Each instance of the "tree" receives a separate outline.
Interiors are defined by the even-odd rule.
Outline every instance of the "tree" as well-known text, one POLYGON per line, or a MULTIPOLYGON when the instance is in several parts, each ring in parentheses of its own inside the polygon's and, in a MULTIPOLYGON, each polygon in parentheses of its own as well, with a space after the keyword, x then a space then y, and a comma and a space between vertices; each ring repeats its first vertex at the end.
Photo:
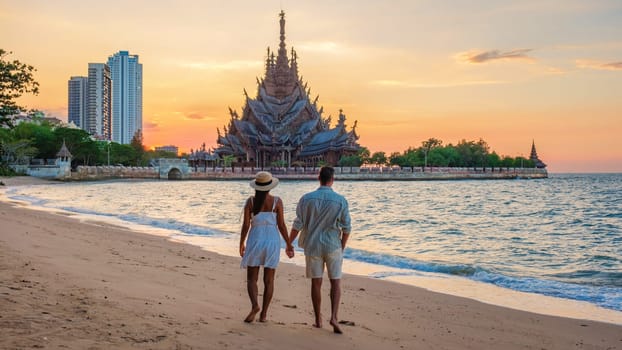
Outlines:
POLYGON ((351 155, 347 156, 342 156, 338 162, 338 165, 342 167, 357 167, 361 165, 362 163, 361 158, 357 155, 351 155))
POLYGON ((9 117, 25 110, 25 107, 19 106, 15 100, 27 93, 38 94, 39 83, 34 80, 33 74, 36 70, 34 67, 23 63, 17 60, 10 61, 5 59, 7 55, 12 53, 4 50, 0 48, 0 127, 5 125, 12 129, 13 126, 9 117))
POLYGON ((52 150, 53 154, 52 158, 56 158, 54 157, 64 142, 71 153, 73 157, 72 162, 72 166, 83 165, 96 165, 102 159, 102 151, 98 145, 97 142, 92 139, 89 133, 83 130, 64 127, 58 127, 53 130, 53 134, 55 139, 54 146, 52 150))
POLYGON ((533 168, 535 167, 535 163, 533 161, 522 156, 517 156, 519 157, 514 158, 513 166, 516 168, 533 168))
POLYGON ((398 152, 393 152, 389 157, 389 164, 392 165, 396 165, 401 167, 405 167, 406 165, 406 157, 398 152))
POLYGON ((493 151, 492 153, 488 154, 487 158, 487 162, 488 164, 492 169, 494 172, 495 167, 501 167, 501 158, 497 153, 493 151))
POLYGON ((57 145, 56 140, 51 125, 48 123, 37 123, 23 122, 13 128, 13 134, 15 139, 24 140, 28 140, 31 145, 35 147, 38 151, 35 155, 36 158, 47 159, 51 159, 55 158, 56 154, 60 149, 60 145, 57 145))
POLYGON ((322 167, 330 165, 326 162, 326 161, 322 159, 323 160, 319 160, 316 164, 317 167, 322 167))
POLYGON ((443 147, 439 149, 441 152, 446 162, 446 166, 451 167, 458 167, 460 164, 460 155, 457 150, 456 147, 451 144, 448 145, 443 147))
POLYGON ((509 168, 514 166, 514 160, 512 157, 508 156, 503 156, 501 160, 501 166, 506 167, 507 170, 509 170, 509 168))
MULTIPOLYGON (((146 151, 145 155, 148 161, 149 160, 163 158, 178 158, 177 154, 173 152, 170 152, 162 150, 154 151, 156 150, 149 150, 151 151, 146 151)), ((188 155, 184 153, 183 152, 179 158, 186 158, 189 156, 188 155)))
POLYGON ((226 155, 222 157, 223 163, 223 172, 226 167, 232 166, 234 159, 235 161, 235 156, 233 155, 226 155))
POLYGON ((272 168, 273 167, 278 168, 283 168, 287 167, 287 161, 283 160, 276 160, 271 163, 272 168))
POLYGON ((375 164, 382 165, 386 165, 387 163, 387 158, 385 152, 380 151, 378 152, 373 153, 370 159, 370 163, 375 164))
POLYGON ((443 148, 439 147, 435 148, 433 148, 428 152, 427 157, 428 164, 431 166, 437 166, 444 167, 448 166, 449 161, 445 158, 443 150, 443 148))
POLYGON ((467 167, 475 167, 479 166, 484 167, 487 165, 488 156, 489 152, 489 146, 483 139, 479 139, 477 142, 473 141, 468 141, 464 140, 460 141, 456 147, 457 152, 460 156, 460 166, 467 167))
POLYGON ((126 144, 120 144, 113 141, 110 145, 110 159, 111 165, 115 165, 120 164, 124 166, 131 166, 136 164, 137 155, 135 148, 130 145, 126 144))
POLYGON ((422 148, 424 152, 424 170, 427 166, 428 160, 428 155, 431 149, 442 146, 442 141, 438 139, 435 138, 431 138, 427 140, 422 142, 422 148))
POLYGON ((133 148, 135 152, 136 158, 134 162, 134 165, 141 165, 144 157, 145 152, 145 148, 143 144, 143 137, 142 130, 138 129, 133 136, 130 144, 132 148, 133 148))
POLYGON ((31 146, 27 140, 15 140, 11 141, 7 140, 8 141, 0 141, 2 153, 1 152, 0 158, 2 159, 3 167, 5 169, 4 163, 9 164, 28 164, 29 160, 37 154, 37 149, 31 146))
POLYGON ((306 164, 302 161, 298 161, 300 160, 296 161, 293 161, 291 165, 295 168, 303 167, 304 168, 306 164))
POLYGON ((480 138, 474 145, 473 153, 475 160, 476 163, 485 168, 487 164, 488 159, 489 149, 490 149, 488 145, 484 140, 480 138))
POLYGON ((361 162, 361 164, 369 164, 370 162, 370 153, 369 149, 365 147, 361 147, 357 152, 357 156, 360 158, 361 162))

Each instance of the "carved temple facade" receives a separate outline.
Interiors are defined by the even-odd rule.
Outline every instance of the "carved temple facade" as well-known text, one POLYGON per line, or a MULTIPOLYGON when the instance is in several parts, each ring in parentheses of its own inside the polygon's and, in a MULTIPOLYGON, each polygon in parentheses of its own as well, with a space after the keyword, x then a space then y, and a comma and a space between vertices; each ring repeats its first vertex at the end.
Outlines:
POLYGON ((255 167, 288 166, 296 165, 315 166, 322 164, 336 165, 341 157, 354 154, 359 150, 358 137, 356 130, 356 120, 349 131, 346 122, 346 117, 341 109, 336 124, 331 128, 331 117, 323 118, 323 107, 317 107, 318 96, 311 102, 310 90, 299 76, 296 50, 292 48, 289 58, 285 42, 285 13, 280 11, 280 41, 277 55, 268 48, 265 64, 265 76, 261 79, 257 78, 257 95, 252 99, 244 89, 246 99, 241 116, 229 107, 230 120, 223 133, 218 129, 217 147, 215 152, 219 157, 234 156, 233 161, 255 167))

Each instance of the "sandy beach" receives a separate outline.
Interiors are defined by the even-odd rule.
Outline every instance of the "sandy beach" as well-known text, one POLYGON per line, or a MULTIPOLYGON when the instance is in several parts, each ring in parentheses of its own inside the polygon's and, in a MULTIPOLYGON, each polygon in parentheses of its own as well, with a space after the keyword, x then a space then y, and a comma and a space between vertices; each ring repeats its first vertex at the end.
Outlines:
MULTIPOLYGON (((31 209, 2 197, 0 208, 0 349, 48 348, 55 349, 318 349, 622 349, 622 325, 541 315, 505 308, 396 283, 349 275, 344 276, 341 312, 344 335, 333 334, 326 319, 323 329, 312 328, 313 314, 309 295, 310 285, 301 267, 282 263, 277 271, 275 293, 267 323, 246 323, 242 321, 251 307, 246 293, 245 272, 239 268, 239 258, 218 255, 191 245, 172 242, 165 237, 143 234, 95 221, 78 220, 74 217, 31 209)), ((36 178, 0 178, 8 186, 43 182, 36 178)), ((323 315, 330 315, 327 280, 323 289, 323 315)))

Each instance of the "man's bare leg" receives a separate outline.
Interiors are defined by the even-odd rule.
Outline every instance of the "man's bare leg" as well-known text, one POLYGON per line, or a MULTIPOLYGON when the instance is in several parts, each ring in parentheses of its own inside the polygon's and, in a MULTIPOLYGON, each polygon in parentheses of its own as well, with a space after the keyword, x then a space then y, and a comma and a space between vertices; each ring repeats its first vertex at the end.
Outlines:
POLYGON ((340 283, 340 279, 330 279, 331 287, 330 293, 331 301, 331 314, 330 325, 333 327, 334 333, 342 334, 341 330, 338 323, 338 312, 340 301, 341 292, 340 283))
POLYGON ((314 312, 315 316, 315 320, 314 327, 318 328, 322 328, 321 311, 321 294, 322 278, 312 278, 311 291, 311 295, 314 312))
POLYGON ((274 285, 275 269, 271 268, 264 268, 264 277, 263 275, 264 289, 262 307, 259 322, 267 322, 267 313, 272 297, 273 297, 274 285))
POLYGON ((255 267, 247 267, 247 289, 250 301, 251 301, 252 307, 250 312, 244 321, 248 323, 253 322, 257 313, 261 310, 260 309, 257 298, 258 298, 258 289, 257 284, 259 272, 259 266, 255 267))

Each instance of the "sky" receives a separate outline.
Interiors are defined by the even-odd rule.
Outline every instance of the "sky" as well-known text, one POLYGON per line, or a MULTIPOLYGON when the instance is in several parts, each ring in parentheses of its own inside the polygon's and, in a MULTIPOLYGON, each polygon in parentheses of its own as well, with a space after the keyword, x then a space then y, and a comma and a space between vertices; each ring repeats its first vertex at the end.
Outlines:
POLYGON ((138 55, 143 66, 143 126, 145 146, 152 147, 172 144, 187 152, 205 143, 208 148, 216 146, 217 129, 229 124, 229 106, 241 114, 244 103, 244 89, 253 97, 257 91, 256 79, 263 77, 266 48, 277 51, 279 40, 279 11, 285 11, 287 48, 297 51, 299 72, 324 110, 335 122, 341 108, 350 127, 356 120, 359 143, 372 151, 401 152, 433 137, 447 144, 483 139, 500 155, 529 157, 532 141, 550 172, 622 172, 622 1, 616 0, 451 0, 404 0, 281 1, 151 0, 138 1, 0 0, 0 48, 14 52, 8 57, 35 66, 41 93, 22 97, 19 102, 65 121, 67 117, 67 83, 71 76, 86 76, 88 63, 105 62, 109 56, 123 49, 138 55))

